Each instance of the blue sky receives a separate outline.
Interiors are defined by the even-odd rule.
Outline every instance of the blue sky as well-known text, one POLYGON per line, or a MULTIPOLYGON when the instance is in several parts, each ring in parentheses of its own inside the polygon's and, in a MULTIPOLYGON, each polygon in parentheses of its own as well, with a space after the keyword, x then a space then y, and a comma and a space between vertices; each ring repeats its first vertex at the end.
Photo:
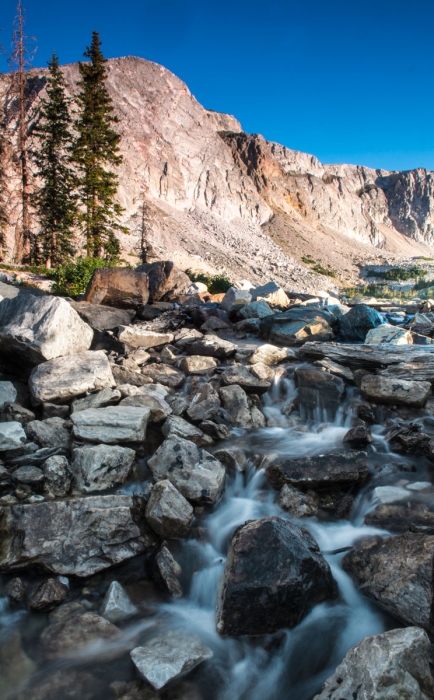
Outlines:
MULTIPOLYGON (((393 170, 420 167, 434 169, 434 0, 309 0, 128 0, 22 0, 27 12, 27 33, 36 36, 39 48, 34 61, 35 66, 44 66, 52 50, 56 50, 62 64, 79 60, 94 28, 100 32, 106 57, 136 55, 161 63, 183 79, 200 102, 208 108, 235 114, 246 131, 261 133, 268 139, 317 155, 325 163, 346 162, 393 170)), ((10 44, 10 29, 15 9, 15 0, 0 0, 1 41, 7 49, 10 44)), ((0 71, 8 70, 6 59, 0 57, 0 71)))

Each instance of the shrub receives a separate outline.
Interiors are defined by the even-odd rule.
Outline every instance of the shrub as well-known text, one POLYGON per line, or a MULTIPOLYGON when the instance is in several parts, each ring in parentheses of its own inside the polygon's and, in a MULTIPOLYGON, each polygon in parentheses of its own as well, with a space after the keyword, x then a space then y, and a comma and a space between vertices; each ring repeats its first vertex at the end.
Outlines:
POLYGON ((313 265, 317 264, 315 260, 312 258, 304 256, 302 256, 301 260, 306 264, 313 265))
POLYGON ((405 281, 410 279, 419 278, 426 276, 427 271, 417 267, 413 267, 408 269, 400 268, 391 268, 385 271, 368 270, 366 277, 380 278, 389 281, 405 281))
POLYGON ((106 259, 86 257, 80 258, 61 266, 53 270, 46 270, 45 273, 55 281, 53 292, 60 295, 76 297, 80 294, 85 292, 95 269, 105 267, 115 267, 119 265, 119 260, 108 262, 106 259))
POLYGON ((231 281, 223 274, 212 275, 204 272, 194 272, 188 268, 185 272, 192 282, 201 282, 207 285, 208 291, 213 294, 225 293, 232 285, 231 281))

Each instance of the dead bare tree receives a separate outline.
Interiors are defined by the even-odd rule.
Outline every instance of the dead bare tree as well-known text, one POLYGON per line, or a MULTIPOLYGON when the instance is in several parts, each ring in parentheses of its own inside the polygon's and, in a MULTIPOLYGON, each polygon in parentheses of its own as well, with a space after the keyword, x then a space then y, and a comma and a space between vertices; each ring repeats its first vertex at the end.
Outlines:
POLYGON ((14 256, 17 263, 29 260, 31 248, 30 207, 29 172, 27 141, 26 108, 26 101, 28 101, 26 72, 31 68, 33 57, 36 51, 34 37, 27 36, 24 31, 25 23, 25 13, 20 0, 18 0, 17 10, 13 25, 12 45, 9 62, 13 76, 13 91, 16 95, 17 105, 18 133, 18 155, 21 173, 21 192, 22 214, 21 227, 17 227, 14 256))
POLYGON ((137 211, 134 216, 136 223, 135 229, 139 236, 138 254, 140 255, 141 261, 143 264, 148 262, 148 257, 154 253, 149 239, 152 228, 152 216, 151 209, 144 195, 142 201, 137 211))

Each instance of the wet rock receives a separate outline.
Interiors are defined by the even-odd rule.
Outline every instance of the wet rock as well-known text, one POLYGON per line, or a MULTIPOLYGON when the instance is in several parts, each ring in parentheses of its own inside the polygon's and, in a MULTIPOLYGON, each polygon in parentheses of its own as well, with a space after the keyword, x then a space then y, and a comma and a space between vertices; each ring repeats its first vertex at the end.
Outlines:
POLYGON ((73 308, 62 298, 50 296, 35 296, 30 295, 19 295, 11 299, 4 299, 0 306, 0 340, 3 353, 20 358, 27 364, 37 364, 51 359, 83 352, 89 349, 93 339, 93 331, 87 324, 83 322, 73 308))
POLYGON ((361 404, 357 404, 356 409, 357 413, 357 417, 366 422, 372 424, 376 423, 376 418, 371 406, 369 404, 365 404, 359 403, 361 404))
POLYGON ((408 533, 385 539, 377 537, 366 538, 357 544, 344 558, 342 564, 344 569, 351 577, 357 586, 366 595, 375 600, 390 613, 407 624, 420 626, 433 633, 432 611, 433 607, 432 572, 434 547, 434 536, 419 534, 408 533))
POLYGON ((393 346, 385 344, 381 345, 368 345, 333 343, 307 343, 298 351, 301 357, 327 358, 350 367, 367 368, 373 369, 383 367, 389 367, 392 373, 396 369, 390 365, 416 363, 422 369, 423 365, 431 370, 431 375, 434 379, 434 346, 393 346))
POLYGON ((332 361, 326 358, 327 359, 315 361, 314 365, 321 367, 322 369, 331 374, 341 378, 353 384, 355 380, 354 373, 350 369, 332 361))
POLYGON ((317 515, 321 506, 321 500, 318 494, 311 490, 306 493, 289 484, 283 484, 276 502, 278 506, 289 513, 292 517, 297 518, 311 517, 317 515))
POLYGON ((216 615, 218 632, 223 635, 239 636, 244 634, 257 635, 273 633, 278 629, 296 626, 317 603, 337 598, 337 587, 327 563, 320 553, 317 543, 307 531, 300 529, 290 522, 277 517, 267 517, 257 520, 249 521, 236 530, 232 540, 224 572, 219 584, 216 615))
POLYGON ((284 290, 272 280, 264 285, 254 288, 251 292, 253 301, 266 301, 271 306, 276 307, 286 308, 290 305, 290 301, 284 290))
POLYGON ((361 384, 361 393, 365 398, 377 403, 394 404, 400 404, 415 407, 423 407, 431 393, 431 384, 427 382, 415 381, 410 381, 388 377, 368 374, 363 377, 361 384))
POLYGON ((182 358, 180 365, 181 370, 185 372, 188 375, 208 375, 220 364, 213 357, 209 357, 197 355, 198 356, 191 356, 182 358))
POLYGON ((213 441, 211 437, 203 432, 198 428, 179 416, 171 415, 165 422, 162 428, 162 432, 165 437, 177 437, 188 440, 194 443, 199 447, 210 445, 213 441))
POLYGON ((169 480, 165 479, 155 484, 152 489, 145 511, 147 521, 153 530, 159 535, 164 538, 179 538, 183 537, 188 533, 193 517, 193 508, 187 500, 172 484, 169 480))
POLYGON ((212 385, 207 383, 201 386, 199 390, 194 394, 189 407, 186 412, 190 419, 195 421, 208 420, 212 418, 220 409, 220 402, 219 397, 212 385))
POLYGON ((254 406, 250 406, 246 393, 239 385, 233 385, 232 386, 222 387, 219 392, 223 407, 231 423, 237 427, 246 428, 256 428, 265 426, 265 418, 261 412, 254 406))
POLYGON ((10 421, 11 422, 0 423, 0 451, 14 450, 24 445, 27 439, 26 435, 20 422, 10 421))
POLYGON ((229 341, 220 338, 214 335, 206 335, 189 343, 185 348, 186 352, 190 355, 198 355, 216 358, 220 360, 224 360, 233 356, 237 350, 237 345, 229 341))
POLYGON ((125 590, 118 581, 112 581, 108 589, 103 602, 101 612, 101 616, 113 623, 119 622, 129 618, 137 613, 137 608, 131 601, 125 590))
POLYGON ((74 400, 71 406, 71 413, 77 412, 91 408, 101 408, 118 403, 121 398, 121 392, 117 389, 107 388, 91 394, 83 398, 74 400))
POLYGON ((262 337, 268 340, 272 343, 287 346, 301 345, 308 341, 326 341, 333 338, 333 332, 329 324, 335 317, 328 311, 324 309, 315 309, 304 307, 293 307, 282 313, 267 317, 261 320, 260 327, 260 333, 262 337))
POLYGON ((396 629, 364 639, 348 651, 344 659, 335 672, 324 684, 321 693, 315 696, 314 700, 338 700, 358 698, 362 700, 377 700, 389 698, 395 700, 431 700, 434 696, 434 685, 430 670, 430 642, 425 632, 417 627, 410 627, 406 629, 396 629))
POLYGON ((222 464, 210 454, 190 441, 175 437, 168 437, 149 461, 148 465, 156 481, 167 479, 180 491, 183 496, 194 503, 203 504, 213 504, 219 499, 224 489, 225 477, 225 470, 222 464))
POLYGON ((291 348, 281 348, 268 344, 264 344, 255 349, 249 359, 249 363, 253 365, 259 362, 269 366, 288 360, 292 360, 297 358, 296 351, 291 348))
POLYGON ((56 579, 50 578, 41 584, 29 597, 28 604, 31 609, 40 612, 47 612, 53 609, 62 603, 68 594, 68 588, 56 579))
POLYGON ((79 576, 90 576, 109 567, 120 563, 136 555, 151 550, 157 542, 144 520, 140 502, 128 496, 118 495, 104 496, 94 496, 66 501, 47 501, 36 504, 19 504, 6 507, 0 521, 2 548, 0 554, 0 570, 11 572, 31 566, 36 566, 55 574, 79 576))
POLYGON ((76 396, 114 386, 114 380, 107 357, 103 351, 89 351, 48 361, 41 364, 33 370, 29 380, 29 387, 32 397, 36 402, 67 401, 76 396))
POLYGON ((43 674, 31 675, 25 689, 16 696, 16 700, 95 700, 95 698, 103 696, 106 691, 106 686, 102 680, 83 670, 78 671, 70 668, 63 668, 60 670, 52 671, 48 671, 43 674))
POLYGON ((40 421, 35 420, 28 423, 26 427, 26 432, 28 437, 43 447, 48 447, 59 448, 63 450, 68 450, 71 442, 71 436, 69 431, 66 427, 67 423, 63 419, 54 417, 46 420, 40 421))
POLYGON ((357 304, 346 314, 338 317, 338 326, 341 339, 345 342, 351 342, 358 341, 364 342, 367 334, 370 330, 382 325, 382 318, 379 313, 370 307, 361 304, 357 304))
POLYGON ((262 394, 267 392, 270 387, 270 382, 259 379, 253 375, 251 373, 247 368, 242 365, 236 365, 222 373, 221 377, 224 384, 227 385, 239 385, 242 389, 248 393, 262 394))
POLYGON ((95 330, 99 331, 112 330, 122 325, 129 326, 135 315, 135 311, 131 309, 119 309, 105 305, 95 304, 83 301, 79 302, 71 301, 70 305, 89 326, 95 330))
POLYGON ((44 472, 39 468, 35 466, 22 466, 13 472, 12 477, 15 481, 23 484, 34 485, 40 484, 44 479, 44 472))
POLYGON ((212 421, 207 420, 200 423, 199 427, 205 434, 209 436, 214 440, 224 440, 229 439, 231 434, 229 430, 226 425, 216 423, 212 421))
POLYGON ((333 420, 338 410, 343 396, 345 392, 345 385, 342 379, 329 373, 310 366, 303 366, 296 369, 295 374, 298 390, 297 402, 301 410, 310 418, 314 418, 318 417, 318 411, 321 419, 325 413, 326 418, 333 420))
POLYGON ((231 287, 225 294, 223 299, 221 303, 221 308, 229 313, 233 311, 237 311, 252 301, 252 295, 247 291, 242 290, 238 290, 233 287, 231 287))
POLYGON ((89 409, 72 414, 73 430, 75 437, 94 442, 113 444, 128 442, 141 442, 145 440, 147 424, 150 416, 150 409, 142 407, 117 406, 97 409, 89 409))
MULTIPOLYGON (((366 525, 388 530, 389 532, 401 534, 414 528, 428 529, 427 534, 434 532, 434 512, 430 510, 426 504, 421 503, 397 504, 383 504, 379 505, 372 511, 365 516, 364 521, 366 525)), ((407 499, 410 495, 407 491, 407 499)))
POLYGON ((185 383, 185 375, 178 370, 168 365, 161 363, 155 363, 142 368, 142 375, 152 380, 152 381, 174 389, 180 388, 185 383))
POLYGON ((45 628, 40 637, 42 647, 45 658, 50 661, 79 655, 91 642, 114 640, 119 637, 119 629, 110 622, 97 614, 90 612, 74 616, 63 622, 54 623, 45 628))
POLYGON ((11 381, 0 381, 0 410, 4 408, 6 404, 10 403, 14 403, 17 397, 17 391, 11 381))
POLYGON ((147 394, 137 394, 125 398, 120 402, 120 406, 127 406, 146 407, 150 409, 150 422, 158 422, 167 418, 172 412, 170 405, 158 394, 153 395, 147 394))
POLYGON ((0 696, 5 700, 13 699, 20 700, 55 700, 52 698, 38 697, 34 694, 30 694, 26 697, 17 694, 17 689, 22 688, 24 681, 28 678, 33 680, 36 669, 36 665, 24 651, 21 635, 17 629, 9 629, 7 635, 2 635, 0 642, 0 666, 1 670, 0 679, 0 696))
POLYGON ((88 493, 109 489, 124 483, 128 477, 135 458, 135 451, 121 446, 100 444, 95 446, 78 448, 73 450, 73 458, 71 469, 75 485, 81 492, 88 493))
POLYGON ((364 341, 367 345, 376 344, 387 343, 391 345, 408 345, 413 343, 412 333, 411 330, 407 330, 399 327, 384 323, 376 328, 372 329, 368 332, 364 341))
POLYGON ((247 458, 245 453, 242 449, 235 447, 232 448, 220 449, 213 454, 230 472, 236 473, 238 471, 245 472, 247 465, 247 458))
POLYGON ((112 368, 113 377, 117 387, 124 384, 140 387, 152 383, 152 378, 142 375, 138 367, 137 370, 132 370, 122 366, 117 365, 113 365, 112 368))
POLYGON ((26 589, 20 577, 15 577, 10 580, 7 584, 5 588, 5 592, 7 596, 12 602, 17 603, 21 602, 24 598, 26 589))
POLYGON ((365 481, 369 474, 366 452, 337 452, 324 455, 317 455, 296 459, 280 459, 272 462, 266 469, 266 475, 271 485, 276 489, 281 489, 285 483, 297 487, 319 489, 341 486, 360 485, 365 481))
POLYGON ((174 630, 170 630, 153 638, 143 646, 137 647, 131 651, 131 658, 139 673, 154 689, 159 690, 165 686, 171 681, 175 681, 188 673, 200 664, 213 656, 212 651, 202 643, 200 639, 194 635, 174 630))
POLYGON ((343 439, 343 443, 348 443, 352 447, 362 447, 372 443, 372 436, 370 430, 364 426, 360 425, 350 429, 346 434, 343 439))
POLYGON ((186 293, 191 284, 191 282, 187 275, 182 271, 171 261, 159 261, 152 263, 145 263, 138 268, 138 271, 147 273, 149 280, 149 290, 150 300, 153 302, 168 300, 186 293))
POLYGON ((258 363, 251 365, 250 368, 251 373, 256 377, 261 380, 263 380, 271 384, 274 378, 275 374, 274 370, 269 367, 263 363, 259 362, 258 363))
POLYGON ((160 333, 152 331, 136 326, 119 326, 118 340, 134 348, 148 348, 157 347, 172 342, 174 337, 172 333, 160 333))
POLYGON ((157 551, 153 553, 149 561, 148 567, 152 578, 160 589, 168 593, 173 597, 178 598, 182 596, 182 588, 178 578, 182 572, 181 568, 165 545, 162 545, 157 551))
POLYGON ((126 268, 98 268, 94 272, 85 294, 85 301, 90 303, 118 308, 134 309, 140 305, 147 304, 149 297, 149 279, 147 275, 140 271, 126 268))

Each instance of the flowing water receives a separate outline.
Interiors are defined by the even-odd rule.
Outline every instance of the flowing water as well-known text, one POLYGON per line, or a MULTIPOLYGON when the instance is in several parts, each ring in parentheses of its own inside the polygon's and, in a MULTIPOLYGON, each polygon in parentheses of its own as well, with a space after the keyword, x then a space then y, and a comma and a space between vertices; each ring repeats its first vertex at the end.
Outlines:
MULTIPOLYGON (((105 673, 106 682, 134 679, 134 673, 127 652, 159 631, 175 629, 194 631, 213 651, 215 658, 192 673, 189 680, 198 692, 197 697, 209 700, 310 700, 343 658, 348 649, 366 636, 399 626, 399 622, 388 617, 373 603, 357 592, 350 579, 341 567, 342 553, 333 553, 351 546, 362 535, 386 533, 363 525, 364 515, 377 504, 371 495, 378 484, 403 485, 407 481, 427 480, 427 467, 423 460, 416 461, 416 471, 398 475, 385 472, 380 482, 376 476, 358 496, 348 518, 341 520, 310 518, 294 522, 309 529, 326 557, 339 587, 340 596, 335 602, 318 605, 296 628, 260 638, 220 638, 216 631, 215 622, 216 590, 234 530, 247 520, 272 515, 291 518, 275 504, 276 494, 267 483, 260 460, 273 454, 294 458, 342 450, 342 439, 351 424, 353 402, 359 398, 356 388, 349 389, 345 400, 332 423, 318 410, 309 419, 287 409, 297 394, 293 380, 279 379, 264 398, 268 427, 253 432, 235 431, 227 446, 237 445, 245 450, 250 459, 246 472, 228 475, 225 494, 219 503, 198 516, 194 531, 198 538, 169 542, 169 547, 182 568, 183 598, 169 600, 154 591, 152 585, 128 584, 128 571, 134 565, 126 563, 120 570, 123 580, 135 603, 142 604, 142 619, 122 626, 123 634, 120 642, 95 644, 61 666, 64 670, 71 667, 99 669, 102 690, 94 695, 95 700, 111 697, 101 678, 105 673)), ((11 640, 17 629, 21 630, 27 654, 37 659, 34 646, 42 628, 48 621, 46 616, 13 610, 4 597, 0 602, 0 641, 11 640)), ((386 427, 373 426, 373 446, 369 450, 370 470, 375 474, 381 466, 391 461, 406 462, 406 458, 390 453, 384 437, 386 427)), ((15 690, 26 677, 18 662, 13 679, 15 690)), ((37 677, 52 672, 55 667, 38 664, 37 677)), ((128 486, 124 490, 143 490, 144 482, 128 486)), ((86 590, 81 595, 87 597, 92 605, 92 595, 86 590)), ((112 581, 117 575, 116 571, 109 573, 112 581)), ((131 571, 130 581, 138 577, 131 571)))

